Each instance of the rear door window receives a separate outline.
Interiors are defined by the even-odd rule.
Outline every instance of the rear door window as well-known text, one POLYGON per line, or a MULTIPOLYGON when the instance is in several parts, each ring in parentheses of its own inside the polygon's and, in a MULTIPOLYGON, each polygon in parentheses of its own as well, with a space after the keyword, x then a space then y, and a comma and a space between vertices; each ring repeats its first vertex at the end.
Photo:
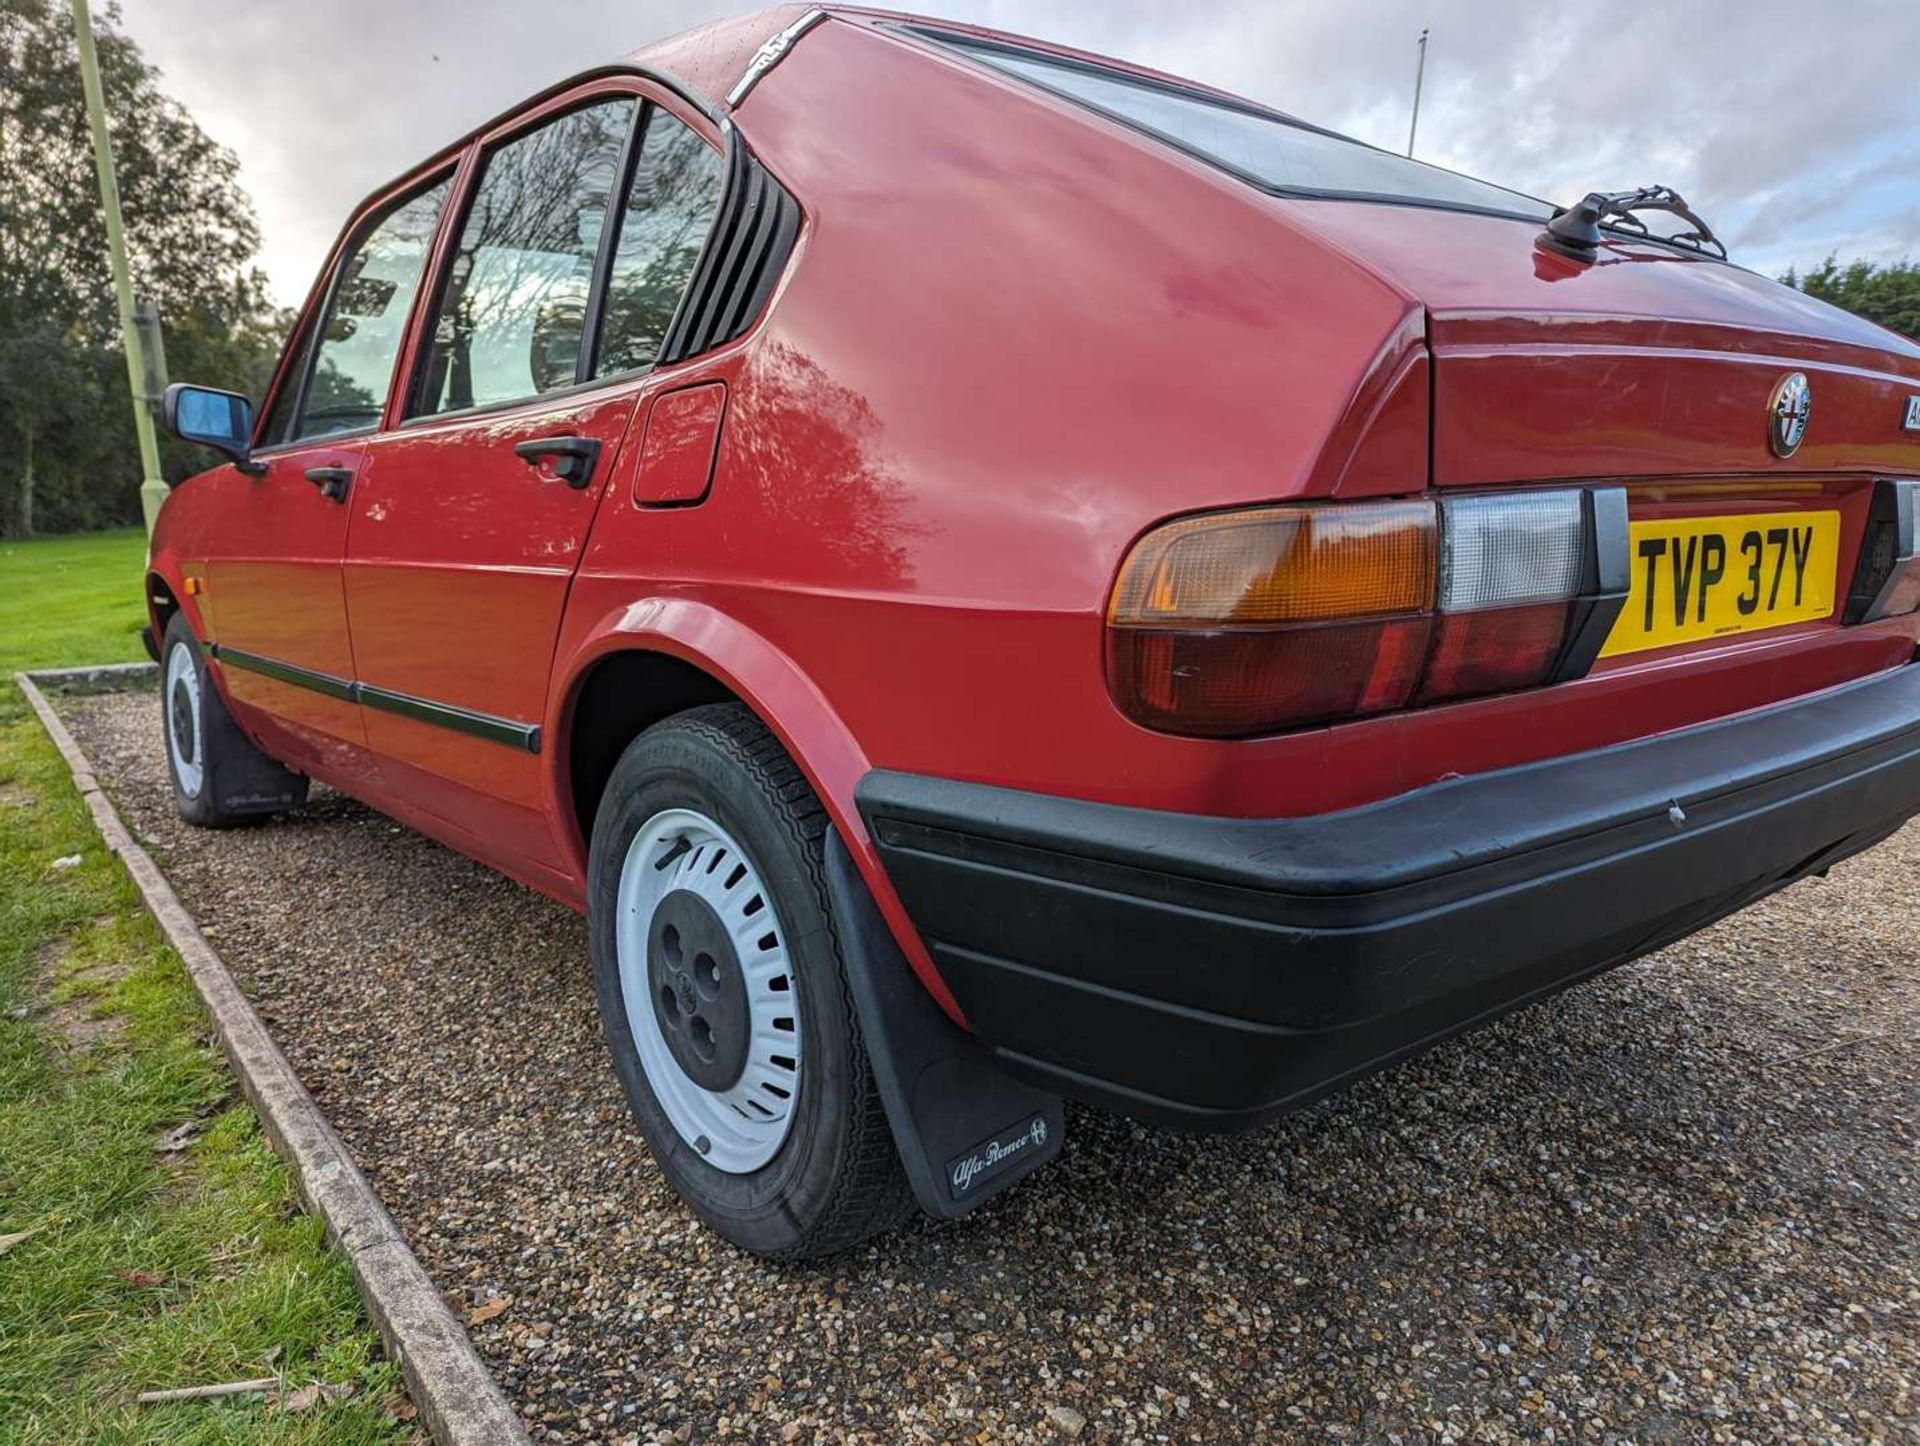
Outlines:
POLYGON ((267 445, 372 429, 380 422, 416 292, 421 281, 450 182, 445 179, 398 202, 377 217, 343 259, 328 296, 320 324, 306 338, 303 364, 281 389, 262 435, 267 445))
POLYGON ((579 377, 594 267, 638 101, 625 96, 574 110, 490 152, 446 274, 434 324, 416 415, 448 413, 528 398, 574 385, 579 377))
POLYGON ((715 219, 723 190, 724 164, 716 150, 678 119, 657 107, 650 107, 636 169, 620 214, 619 231, 603 307, 602 336, 594 376, 605 377, 650 366, 657 358, 715 219))

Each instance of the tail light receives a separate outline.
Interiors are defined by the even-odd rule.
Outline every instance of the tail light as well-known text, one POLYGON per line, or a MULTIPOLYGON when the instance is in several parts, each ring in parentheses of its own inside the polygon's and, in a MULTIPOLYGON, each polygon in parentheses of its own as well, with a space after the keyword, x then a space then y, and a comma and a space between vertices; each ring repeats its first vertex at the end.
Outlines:
POLYGON ((1179 519, 1138 542, 1122 570, 1110 607, 1110 671, 1117 699, 1131 716, 1149 727, 1228 737, 1313 718, 1369 714, 1406 705, 1416 684, 1428 637, 1435 570, 1435 510, 1429 501, 1410 501, 1337 508, 1267 508, 1179 519))
POLYGON ((1627 591, 1625 493, 1610 488, 1355 504, 1258 508, 1178 519, 1142 537, 1122 566, 1109 609, 1109 684, 1118 705, 1137 723, 1168 731, 1225 738, 1389 711, 1412 703, 1527 687, 1588 670, 1627 591))
POLYGON ((1583 498, 1579 491, 1470 497, 1443 503, 1445 534, 1436 604, 1435 640, 1420 695, 1425 700, 1507 691, 1539 684, 1548 677, 1561 652, 1573 598, 1579 594, 1585 569, 1583 498))
POLYGON ((1882 479, 1876 482, 1855 576, 1844 613, 1845 623, 1868 622, 1912 612, 1920 606, 1920 505, 1920 482, 1882 479))

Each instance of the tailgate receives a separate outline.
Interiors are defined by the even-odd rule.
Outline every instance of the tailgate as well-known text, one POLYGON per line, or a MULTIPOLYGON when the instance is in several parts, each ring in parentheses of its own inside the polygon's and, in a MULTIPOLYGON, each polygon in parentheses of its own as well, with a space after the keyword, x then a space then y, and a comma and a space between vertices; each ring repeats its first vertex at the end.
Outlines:
MULTIPOLYGON (((1902 354, 1888 332, 1889 349, 1867 348, 1816 335, 1784 334, 1703 321, 1479 314, 1431 315, 1430 339, 1434 370, 1433 479, 1439 487, 1595 477, 1920 472, 1920 433, 1905 428, 1910 398, 1920 394, 1920 360, 1902 354), (1772 441, 1776 399, 1781 384, 1796 374, 1806 379, 1810 403, 1802 442, 1783 456, 1772 441)), ((1684 263, 1671 269, 1705 271, 1707 263, 1684 263)))
POLYGON ((1424 208, 1316 202, 1309 213, 1317 229, 1425 309, 1433 375, 1432 480, 1441 487, 1523 483, 1557 479, 1891 472, 1920 475, 1920 430, 1907 428, 1910 399, 1920 395, 1920 345, 1749 270, 1658 244, 1611 240, 1592 264, 1573 263, 1536 248, 1537 222, 1424 208), (1796 371, 1810 382, 1811 412, 1802 444, 1787 457, 1769 445, 1769 415, 1776 387, 1796 371))

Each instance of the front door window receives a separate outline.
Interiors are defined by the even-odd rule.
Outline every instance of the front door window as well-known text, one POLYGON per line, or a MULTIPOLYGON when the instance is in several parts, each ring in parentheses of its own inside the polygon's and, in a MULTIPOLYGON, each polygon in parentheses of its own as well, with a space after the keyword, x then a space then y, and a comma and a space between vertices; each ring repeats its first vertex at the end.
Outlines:
POLYGON ((330 290, 320 325, 309 337, 306 352, 313 365, 286 379, 262 437, 265 446, 375 428, 380 420, 416 291, 420 285, 450 181, 445 179, 401 201, 377 218, 343 261, 330 290))

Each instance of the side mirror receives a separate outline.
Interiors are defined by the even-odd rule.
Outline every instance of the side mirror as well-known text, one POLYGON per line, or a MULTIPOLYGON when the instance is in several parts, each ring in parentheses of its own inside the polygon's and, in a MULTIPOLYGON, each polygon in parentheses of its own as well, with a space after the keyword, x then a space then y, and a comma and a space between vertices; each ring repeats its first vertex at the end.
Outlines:
POLYGON ((207 447, 225 456, 242 472, 254 476, 266 469, 251 459, 250 444, 253 421, 252 406, 246 397, 233 393, 181 383, 169 384, 163 396, 163 414, 166 428, 181 439, 207 447))

